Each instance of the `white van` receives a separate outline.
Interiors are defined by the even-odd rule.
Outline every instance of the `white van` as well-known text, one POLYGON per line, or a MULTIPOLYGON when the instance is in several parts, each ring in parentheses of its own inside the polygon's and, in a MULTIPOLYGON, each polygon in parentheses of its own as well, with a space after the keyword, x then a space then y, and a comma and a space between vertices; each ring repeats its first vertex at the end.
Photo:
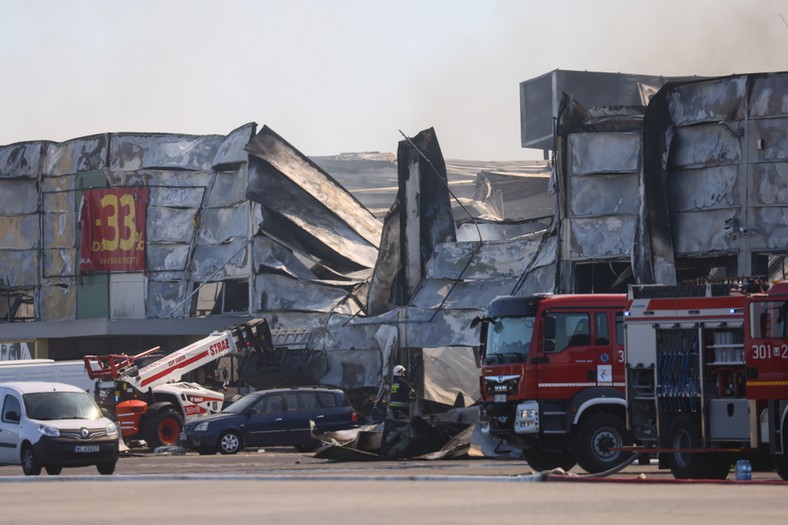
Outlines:
POLYGON ((85 367, 85 363, 81 360, 56 361, 51 359, 28 359, 12 361, 0 361, 0 382, 31 381, 58 382, 75 385, 94 396, 95 382, 89 378, 85 367))
POLYGON ((0 383, 0 464, 7 465, 21 464, 25 475, 39 475, 43 467, 49 475, 58 475, 64 467, 96 466, 99 473, 108 475, 114 472, 118 457, 119 435, 116 425, 103 415, 99 407, 90 395, 78 387, 64 383, 50 382, 25 381, 0 383))

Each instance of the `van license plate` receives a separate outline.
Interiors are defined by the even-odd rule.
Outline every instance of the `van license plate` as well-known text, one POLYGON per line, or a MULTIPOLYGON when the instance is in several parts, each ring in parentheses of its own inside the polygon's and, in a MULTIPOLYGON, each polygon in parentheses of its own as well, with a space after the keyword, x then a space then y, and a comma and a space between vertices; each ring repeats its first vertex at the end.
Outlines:
POLYGON ((507 400, 507 395, 505 394, 494 394, 494 399, 492 400, 496 403, 505 403, 507 400))
POLYGON ((99 452, 99 446, 97 445, 79 445, 74 447, 74 452, 77 453, 92 453, 99 452))

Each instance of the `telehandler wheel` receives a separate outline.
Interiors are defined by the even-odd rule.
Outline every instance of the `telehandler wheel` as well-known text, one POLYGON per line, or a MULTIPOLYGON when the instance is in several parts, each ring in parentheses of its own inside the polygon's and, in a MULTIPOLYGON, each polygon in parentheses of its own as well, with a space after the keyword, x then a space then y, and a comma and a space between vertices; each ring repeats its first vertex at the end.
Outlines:
POLYGON ((631 453, 615 450, 631 443, 631 439, 624 423, 621 419, 611 414, 600 413, 588 416, 581 425, 575 443, 575 456, 580 467, 587 472, 593 474, 604 472, 618 466, 631 457, 631 453))
MULTIPOLYGON (((693 449, 701 447, 701 434, 699 426, 693 419, 685 414, 674 419, 671 423, 668 430, 668 442, 670 447, 676 449, 693 449)), ((680 452, 673 452, 668 455, 669 468, 676 479, 705 479, 707 474, 707 466, 702 453, 680 452)))
POLYGON ((164 408, 152 414, 144 424, 144 438, 149 447, 153 449, 163 446, 167 446, 175 444, 179 439, 180 433, 183 426, 183 418, 178 412, 171 408, 164 408))
POLYGON ((528 464, 534 471, 539 472, 560 468, 567 471, 574 467, 576 463, 575 458, 567 451, 545 451, 541 449, 529 449, 523 451, 523 456, 528 464))

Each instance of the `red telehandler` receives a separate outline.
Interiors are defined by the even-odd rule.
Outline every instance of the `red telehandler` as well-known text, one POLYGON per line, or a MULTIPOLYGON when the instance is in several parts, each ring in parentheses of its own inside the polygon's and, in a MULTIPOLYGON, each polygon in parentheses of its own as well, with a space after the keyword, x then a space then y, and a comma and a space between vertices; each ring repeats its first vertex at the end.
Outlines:
POLYGON ((100 404, 114 414, 120 424, 122 437, 126 440, 144 440, 150 448, 177 443, 184 421, 221 410, 224 400, 224 394, 204 387, 195 383, 180 381, 183 375, 223 357, 262 348, 271 348, 271 333, 266 320, 261 318, 242 323, 221 331, 217 331, 202 339, 147 364, 143 364, 161 349, 156 347, 136 355, 117 354, 84 356, 84 363, 89 377, 97 382, 96 392, 100 404))

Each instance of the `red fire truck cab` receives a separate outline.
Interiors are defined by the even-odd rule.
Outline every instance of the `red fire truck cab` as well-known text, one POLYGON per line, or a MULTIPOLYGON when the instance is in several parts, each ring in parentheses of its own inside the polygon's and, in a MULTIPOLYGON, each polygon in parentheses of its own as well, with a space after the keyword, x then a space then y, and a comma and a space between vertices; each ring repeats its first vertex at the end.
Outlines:
POLYGON ((587 472, 598 473, 613 468, 632 455, 619 449, 632 443, 626 427, 624 383, 625 363, 623 329, 623 311, 626 304, 626 294, 588 294, 578 295, 505 296, 494 299, 488 307, 485 317, 474 320, 474 326, 480 323, 482 370, 480 385, 482 400, 482 431, 502 440, 510 447, 522 450, 523 456, 534 469, 570 468, 577 463, 587 472))

